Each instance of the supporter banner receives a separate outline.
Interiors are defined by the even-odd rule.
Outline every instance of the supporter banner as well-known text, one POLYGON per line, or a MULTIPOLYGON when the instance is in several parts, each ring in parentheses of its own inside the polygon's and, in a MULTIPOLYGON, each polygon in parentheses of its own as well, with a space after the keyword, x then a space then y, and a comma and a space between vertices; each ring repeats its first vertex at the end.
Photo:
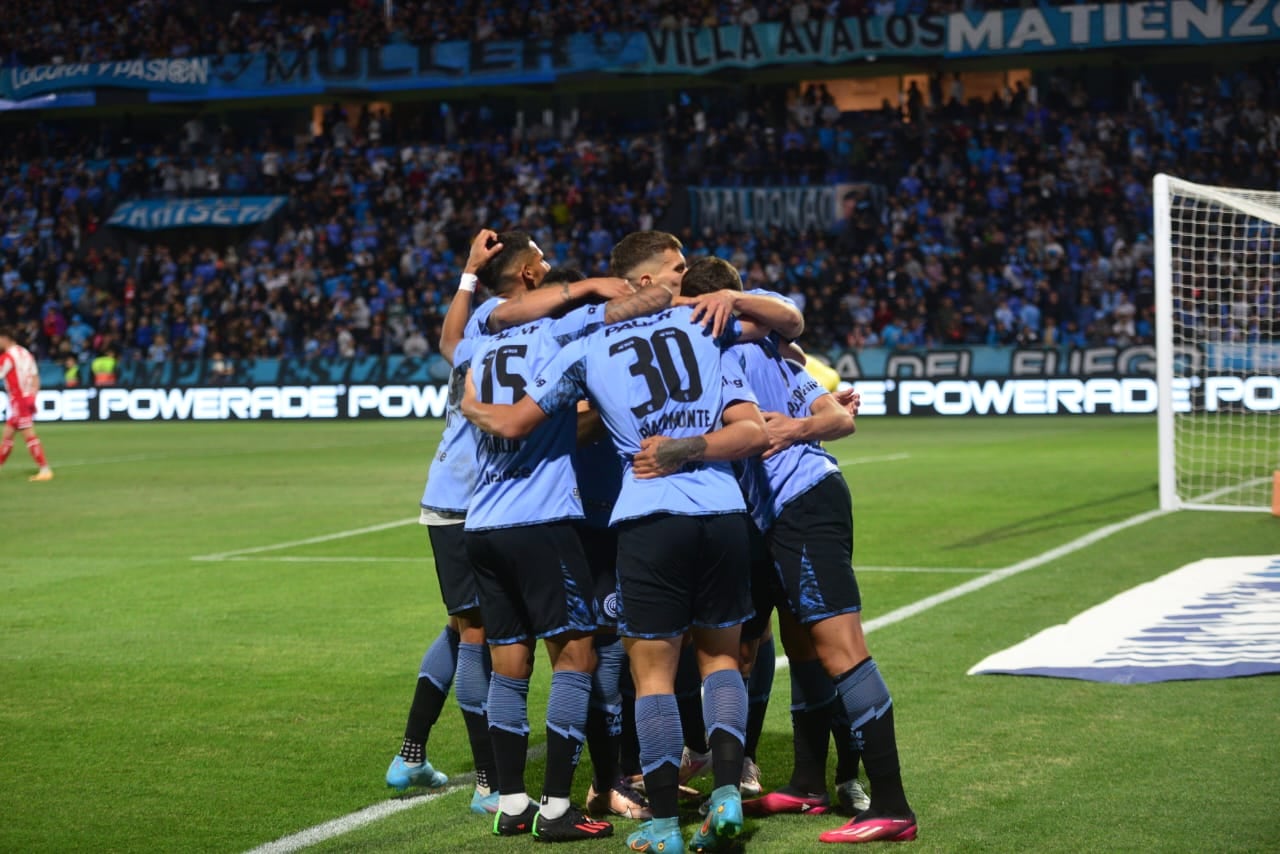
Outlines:
POLYGON ((388 45, 377 49, 329 47, 306 52, 260 53, 208 57, 84 63, 5 69, 0 76, 0 97, 19 100, 46 93, 122 87, 146 90, 153 102, 259 97, 369 93, 443 87, 548 84, 585 74, 702 74, 728 68, 754 68, 787 64, 812 65, 900 57, 975 57, 1143 46, 1219 45, 1280 39, 1280 0, 1249 0, 1228 4, 1213 0, 1160 0, 1129 4, 1072 4, 944 15, 910 15, 771 23, 629 33, 578 34, 551 39, 388 45))
POLYGON ((238 227, 266 222, 279 211, 287 201, 286 196, 245 196, 159 201, 141 201, 125 202, 116 207, 106 224, 116 227, 147 231, 191 227, 238 227))
MULTIPOLYGON (((1149 345, 1127 347, 1096 347, 1077 349, 1017 349, 985 346, 934 350, 892 351, 880 347, 839 353, 831 362, 843 380, 907 379, 1155 377, 1155 350, 1149 345)), ((252 358, 223 360, 220 371, 214 359, 178 359, 162 362, 123 360, 117 369, 117 387, 186 387, 228 385, 246 386, 439 384, 447 381, 451 366, 437 353, 422 357, 319 357, 307 359, 252 358)), ((1252 364, 1187 350, 1181 353, 1185 376, 1222 375, 1280 375, 1274 356, 1280 355, 1280 345, 1249 345, 1245 352, 1254 354, 1252 364)), ((42 387, 55 388, 64 385, 65 367, 57 362, 41 361, 40 367, 42 387)))
MULTIPOLYGON (((1132 345, 1124 347, 1110 346, 1021 349, 989 346, 955 347, 931 350, 894 350, 878 347, 833 354, 832 365, 844 380, 878 377, 899 378, 1009 377, 1155 376, 1156 354, 1154 345, 1132 345)), ((1174 356, 1182 376, 1197 376, 1207 373, 1267 374, 1280 376, 1280 344, 1260 343, 1236 345, 1174 346, 1174 356)))
POLYGON ((969 669, 968 674, 1004 674, 1067 678, 1121 684, 1139 684, 1177 680, 1206 679, 1280 673, 1280 634, 1275 630, 1280 618, 1280 555, 1206 559, 1187 565, 1154 581, 1135 587, 1072 618, 1068 623, 1051 627, 1012 647, 992 655, 969 669))
POLYGON ((210 81, 211 58, 201 57, 62 64, 43 66, 6 68, 0 81, 0 94, 7 98, 26 98, 50 92, 106 88, 131 88, 152 91, 205 89, 210 81))
POLYGON ((827 232, 834 230, 839 218, 839 191, 835 186, 799 187, 689 188, 691 222, 696 229, 709 228, 717 231, 777 228, 794 232, 804 232, 812 229, 827 232))
MULTIPOLYGON (((140 421, 323 420, 362 418, 440 418, 445 414, 448 384, 356 384, 46 389, 38 393, 37 420, 64 422, 129 420, 140 421)), ((851 384, 861 394, 860 417, 937 415, 950 416, 1152 414, 1157 408, 1156 380, 1143 378, 1093 377, 1089 378, 932 380, 861 380, 851 384)), ((1280 413, 1280 376, 1209 376, 1199 385, 1175 384, 1174 409, 1179 412, 1280 413)), ((7 398, 0 394, 0 409, 7 415, 7 398)))

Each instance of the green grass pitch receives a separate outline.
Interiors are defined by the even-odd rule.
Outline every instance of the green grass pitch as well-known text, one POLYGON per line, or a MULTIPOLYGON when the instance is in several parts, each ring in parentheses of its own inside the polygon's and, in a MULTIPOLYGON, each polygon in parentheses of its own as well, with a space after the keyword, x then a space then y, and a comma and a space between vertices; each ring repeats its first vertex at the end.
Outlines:
MULTIPOLYGON (((381 777, 399 743, 420 655, 444 622, 425 532, 411 522, 440 422, 41 426, 56 480, 28 485, 31 466, 20 444, 0 478, 0 852, 85 851, 242 852, 389 799, 381 777), (364 534, 204 561, 191 560, 376 526, 364 534)), ((1280 677, 1122 686, 1047 679, 963 675, 978 660, 1123 591, 1206 556, 1280 553, 1280 522, 1268 514, 1182 513, 1157 518, 876 631, 869 641, 894 696, 904 779, 921 824, 914 852, 1057 851, 1280 851, 1280 677)), ((857 435, 833 445, 855 495, 856 564, 869 620, 1156 507, 1155 424, 1151 418, 1101 418, 864 420, 857 435)), ((515 851, 531 841, 494 839, 460 790, 323 842, 316 851, 515 851)), ((818 850, 817 834, 840 821, 829 816, 748 821, 746 849, 771 852, 818 850)), ((782 784, 789 770, 788 681, 780 669, 759 758, 767 786, 782 784)), ((458 774, 468 769, 468 751, 459 714, 449 704, 428 748, 436 767, 458 774)), ((534 745, 540 743, 548 670, 540 660, 531 701, 534 745)), ((622 850, 619 838, 573 849, 622 850)), ((527 778, 537 793, 542 764, 533 762, 527 778)))

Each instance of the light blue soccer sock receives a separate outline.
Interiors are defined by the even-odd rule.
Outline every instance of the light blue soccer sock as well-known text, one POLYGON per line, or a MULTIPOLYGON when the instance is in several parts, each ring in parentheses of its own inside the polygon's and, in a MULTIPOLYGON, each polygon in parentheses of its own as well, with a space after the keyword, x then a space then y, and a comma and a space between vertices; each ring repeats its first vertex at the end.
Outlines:
POLYGON ((744 755, 745 733, 747 721, 747 690, 739 671, 726 669, 710 673, 703 682, 703 715, 707 726, 708 742, 712 752, 714 783, 716 789, 726 786, 736 787, 740 784, 744 755))
POLYGON ((487 709, 490 675, 486 662, 488 645, 459 643, 455 695, 463 716, 475 765, 476 787, 483 795, 488 794, 491 786, 496 780, 492 742, 488 730, 487 709))
POLYGON ((400 756, 409 765, 419 765, 425 761, 425 746, 432 728, 438 719, 453 681, 460 635, 450 627, 445 627, 426 651, 421 662, 419 675, 407 720, 400 756))
POLYGON ((836 687, 850 723, 849 736, 855 749, 860 750, 862 762, 866 769, 872 796, 872 811, 882 815, 904 816, 911 813, 903 789, 894 728, 892 701, 887 687, 874 660, 867 658, 851 670, 835 679, 836 687))
POLYGON ((573 778, 583 747, 593 678, 588 673, 572 671, 555 671, 552 676, 546 716, 547 754, 542 803, 542 813, 546 819, 553 820, 562 816, 568 807, 573 778))
POLYGON ((682 748, 682 740, 679 707, 673 694, 637 697, 635 707, 641 766, 651 810, 655 819, 673 819, 678 817, 678 790, 682 748))
POLYGON ((490 683, 487 706, 489 731, 493 746, 498 787, 500 794, 501 810, 509 815, 520 815, 529 804, 524 778, 528 742, 527 697, 530 680, 507 677, 500 674, 493 674, 490 683))

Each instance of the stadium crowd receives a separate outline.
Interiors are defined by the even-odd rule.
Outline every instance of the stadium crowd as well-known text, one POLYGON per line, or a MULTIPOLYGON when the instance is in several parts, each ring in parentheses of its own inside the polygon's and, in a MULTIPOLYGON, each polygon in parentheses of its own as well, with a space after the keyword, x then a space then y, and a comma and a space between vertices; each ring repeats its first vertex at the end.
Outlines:
MULTIPOLYGON (((1096 104, 1058 75, 1034 96, 1021 86, 992 101, 966 101, 940 79, 932 91, 876 113, 842 114, 820 86, 773 103, 680 98, 668 107, 665 124, 618 134, 614 116, 587 116, 565 133, 536 123, 518 132, 482 108, 406 119, 371 111, 350 123, 335 106, 313 140, 241 134, 194 120, 153 147, 122 137, 87 141, 33 129, 15 136, 0 181, 0 321, 16 325, 38 357, 87 360, 109 349, 128 359, 431 353, 471 234, 481 227, 521 228, 532 233, 554 263, 601 275, 617 237, 635 229, 678 228, 683 185, 860 185, 869 186, 835 234, 682 230, 690 257, 711 253, 735 264, 749 287, 774 287, 804 306, 809 322, 803 344, 819 351, 876 346, 1122 344, 1151 340, 1153 320, 1150 178, 1161 169, 1203 182, 1276 190, 1280 126, 1280 80, 1241 76, 1185 82, 1167 97, 1139 86, 1119 104, 1096 104), (104 222, 122 199, 280 193, 290 200, 276 224, 223 247, 106 236, 104 222)), ((1227 335, 1246 339, 1268 305, 1232 314, 1227 335)))
POLYGON ((217 4, 191 0, 66 0, 57 4, 16 4, 10 11, 14 17, 0 36, 0 67, 191 56, 213 56, 273 50, 284 51, 328 46, 361 47, 453 40, 514 40, 649 29, 740 24, 788 20, 798 23, 813 19, 898 14, 943 14, 955 11, 1018 7, 1018 0, 701 0, 697 2, 658 0, 626 5, 597 0, 554 3, 544 0, 507 3, 490 0, 402 0, 388 4, 364 0, 347 0, 329 5, 285 2, 270 4, 217 4))

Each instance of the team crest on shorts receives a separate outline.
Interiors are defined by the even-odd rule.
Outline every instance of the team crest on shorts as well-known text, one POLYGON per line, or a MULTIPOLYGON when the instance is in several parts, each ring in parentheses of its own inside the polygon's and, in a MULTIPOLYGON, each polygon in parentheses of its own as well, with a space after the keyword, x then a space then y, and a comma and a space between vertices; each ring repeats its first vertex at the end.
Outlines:
POLYGON ((617 593, 610 593, 604 600, 603 605, 603 609, 606 616, 612 619, 617 619, 620 611, 617 593))

